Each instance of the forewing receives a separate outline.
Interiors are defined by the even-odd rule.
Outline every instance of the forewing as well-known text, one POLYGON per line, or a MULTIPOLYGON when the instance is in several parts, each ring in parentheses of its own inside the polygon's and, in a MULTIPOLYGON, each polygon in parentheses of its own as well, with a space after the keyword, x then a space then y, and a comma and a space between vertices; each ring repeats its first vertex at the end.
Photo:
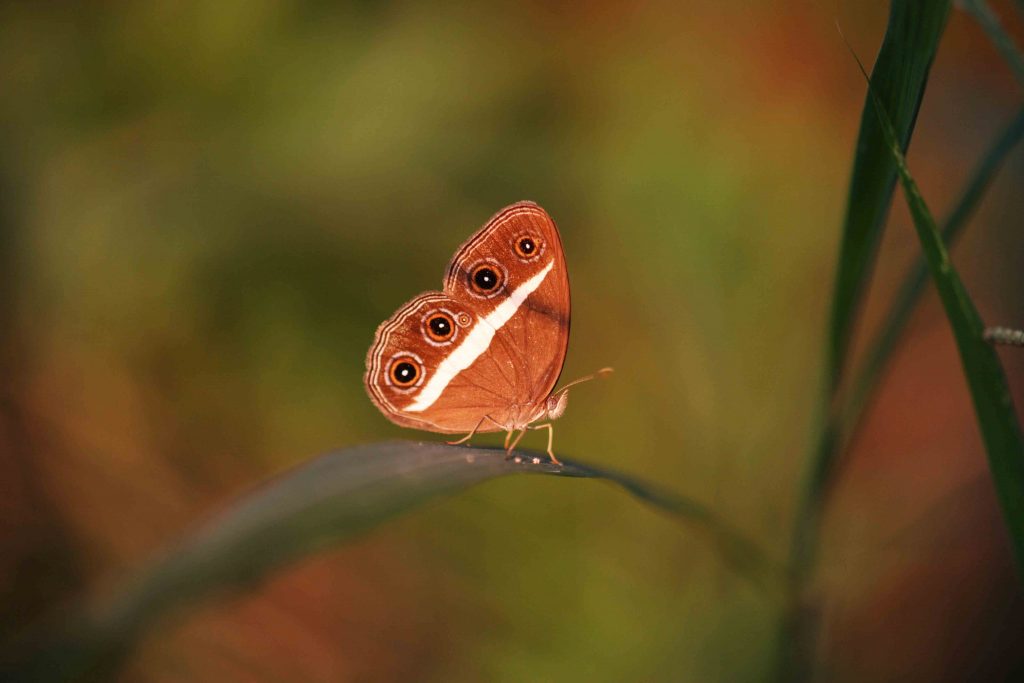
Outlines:
MULTIPOLYGON (((503 209, 457 251, 448 269, 445 284, 445 294, 476 309, 478 316, 496 331, 489 351, 465 372, 467 380, 479 384, 497 373, 513 387, 509 400, 513 413, 526 410, 542 402, 553 388, 560 374, 567 349, 570 321, 570 300, 568 276, 559 233, 552 219, 542 208, 531 202, 519 202, 503 209), (480 268, 495 267, 502 283, 492 291, 483 290, 473 278, 480 268), (524 238, 532 243, 533 250, 524 249, 524 238)), ((530 416, 513 414, 511 419, 517 422, 530 416)))

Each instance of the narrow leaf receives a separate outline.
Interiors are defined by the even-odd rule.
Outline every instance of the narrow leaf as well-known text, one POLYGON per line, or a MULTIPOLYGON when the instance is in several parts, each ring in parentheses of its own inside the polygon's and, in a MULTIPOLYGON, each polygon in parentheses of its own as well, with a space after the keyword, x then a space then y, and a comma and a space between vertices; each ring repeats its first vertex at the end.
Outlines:
POLYGON ((437 496, 454 493, 501 475, 528 473, 603 480, 613 483, 647 504, 682 521, 708 536, 732 568, 762 587, 780 588, 781 574, 756 547, 701 504, 620 473, 567 461, 560 467, 539 454, 517 451, 514 459, 507 459, 503 450, 457 447, 434 443, 389 442, 351 448, 322 456, 278 477, 249 494, 169 550, 114 595, 83 607, 33 634, 0 657, 0 671, 12 672, 4 680, 56 681, 111 672, 144 632, 166 612, 218 592, 243 589, 300 559, 330 547, 437 496))
MULTIPOLYGON (((832 478, 840 435, 833 420, 842 371, 848 351, 852 329, 877 252, 896 179, 895 165, 887 149, 884 135, 866 100, 857 140, 832 305, 826 369, 826 378, 817 437, 798 506, 790 553, 790 562, 797 576, 810 572, 815 562, 820 508, 832 478)), ((886 33, 873 70, 879 98, 894 112, 900 148, 905 150, 909 143, 931 65, 949 13, 950 0, 892 0, 886 33)))
MULTIPOLYGON (((1008 528, 1019 574, 1024 578, 1024 441, 1004 371, 995 350, 984 339, 984 325, 952 262, 931 213, 910 173, 898 143, 895 131, 879 98, 872 97, 876 113, 896 164, 903 189, 926 260, 954 335, 988 456, 990 470, 1008 528)), ((864 70, 869 83, 869 93, 874 93, 870 78, 864 70)))
MULTIPOLYGON (((845 218, 832 306, 827 374, 827 386, 830 396, 838 387, 849 346, 851 333, 875 259, 895 183, 895 165, 885 146, 885 141, 876 119, 866 106, 861 119, 845 218)), ((928 76, 950 8, 950 0, 893 0, 886 33, 872 73, 878 96, 892 114, 900 149, 905 150, 909 144, 928 76)))
MULTIPOLYGON (((864 410, 875 390, 923 293, 929 275, 927 262, 922 254, 915 261, 904 278, 877 334, 869 345, 865 361, 852 381, 849 396, 831 416, 828 428, 819 442, 819 461, 828 461, 845 450, 846 445, 854 436, 864 410), (825 452, 827 448, 835 452, 825 452)), ((944 242, 952 243, 959 237, 1002 163, 1024 136, 1024 109, 1021 109, 994 141, 972 173, 968 182, 946 219, 941 230, 944 242)))

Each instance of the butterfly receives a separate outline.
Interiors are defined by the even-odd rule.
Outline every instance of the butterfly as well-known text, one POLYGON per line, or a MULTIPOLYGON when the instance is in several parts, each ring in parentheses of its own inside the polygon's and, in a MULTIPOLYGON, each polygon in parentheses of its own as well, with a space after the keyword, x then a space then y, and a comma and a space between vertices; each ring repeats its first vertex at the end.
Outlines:
POLYGON ((378 327, 366 360, 365 386, 372 401, 390 421, 401 426, 442 433, 468 433, 455 443, 467 442, 476 433, 506 431, 505 448, 510 453, 528 429, 548 429, 548 455, 558 465, 552 449, 553 429, 550 421, 559 418, 566 410, 569 387, 610 371, 606 368, 554 391, 567 351, 570 323, 570 290, 565 258, 558 229, 546 211, 533 202, 521 201, 502 209, 456 251, 447 268, 442 291, 419 294, 378 327))

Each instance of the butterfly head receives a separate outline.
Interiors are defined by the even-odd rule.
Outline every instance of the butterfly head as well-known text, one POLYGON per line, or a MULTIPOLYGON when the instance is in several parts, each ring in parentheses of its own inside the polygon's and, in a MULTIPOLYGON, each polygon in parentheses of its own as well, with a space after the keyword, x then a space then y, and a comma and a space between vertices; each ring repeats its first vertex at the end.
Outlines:
POLYGON ((564 390, 548 397, 546 401, 546 413, 547 419, 555 420, 562 416, 567 408, 568 396, 568 391, 564 390))

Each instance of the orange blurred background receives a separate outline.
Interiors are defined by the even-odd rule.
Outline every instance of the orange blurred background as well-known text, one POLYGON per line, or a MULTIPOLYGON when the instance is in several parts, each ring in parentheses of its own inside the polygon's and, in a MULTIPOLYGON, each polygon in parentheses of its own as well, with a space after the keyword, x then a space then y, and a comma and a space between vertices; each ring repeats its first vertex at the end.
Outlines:
MULTIPOLYGON (((556 432, 558 453, 647 477, 710 505, 779 558, 785 555, 809 447, 841 221, 865 85, 834 24, 869 65, 884 31, 888 3, 336 3, 260 0, 253 2, 6 3, 0 6, 0 587, 0 639, 75 598, 109 591, 156 552, 263 480, 324 450, 377 440, 424 436, 392 426, 371 406, 362 386, 363 361, 377 324, 418 291, 437 287, 453 249, 500 207, 520 199, 536 199, 559 221, 572 279, 574 315, 566 379, 611 364, 614 377, 578 389, 556 432)), ((237 596, 214 600, 162 623, 127 660, 123 680, 382 681, 742 681, 764 679, 772 669, 780 614, 688 530, 604 484, 530 477, 500 479, 416 511, 237 596)), ((1019 666, 1024 612, 959 361, 943 313, 930 289, 873 406, 828 508, 818 590, 823 608, 822 680, 986 680, 1019 666)), ((941 217, 987 145, 1020 105, 1022 91, 977 24, 954 10, 935 64, 910 151, 909 163, 932 209, 941 217)), ((988 324, 1024 325, 1024 243, 1019 239, 1024 155, 1013 152, 954 254, 957 266, 988 324)), ((873 329, 919 246, 898 192, 860 332, 873 329)), ((1001 351, 1019 406, 1024 397, 1024 351, 1001 351)), ((1018 37, 1022 22, 1008 2, 995 4, 1018 37)))

